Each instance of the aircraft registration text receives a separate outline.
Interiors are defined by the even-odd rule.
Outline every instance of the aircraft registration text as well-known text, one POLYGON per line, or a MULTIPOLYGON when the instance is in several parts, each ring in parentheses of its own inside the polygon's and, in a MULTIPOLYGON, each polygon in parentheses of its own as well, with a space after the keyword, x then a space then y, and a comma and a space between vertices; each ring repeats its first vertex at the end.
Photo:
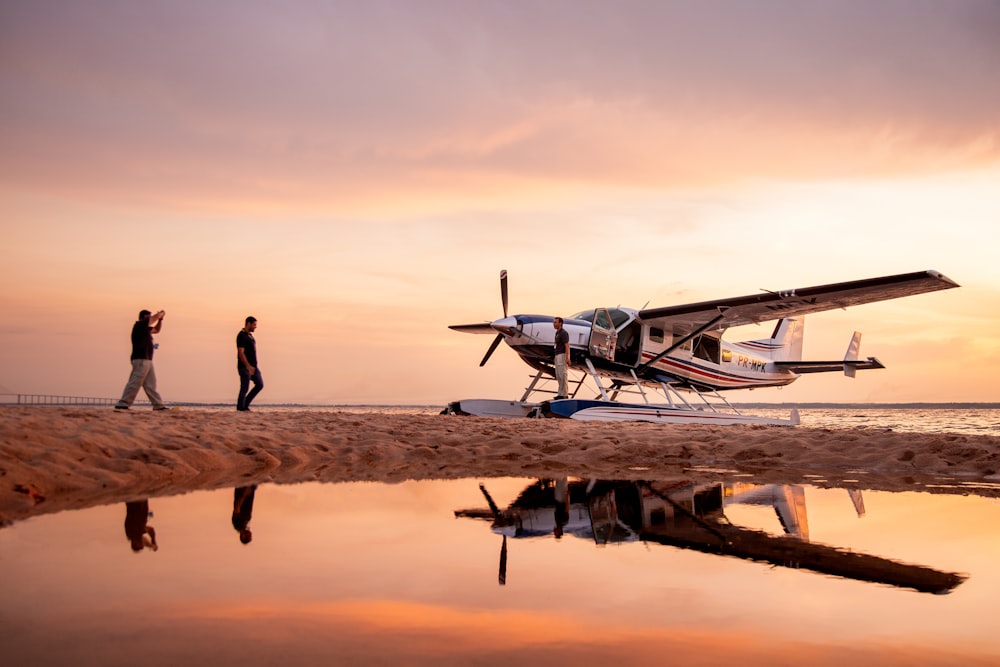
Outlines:
POLYGON ((748 369, 757 372, 762 372, 765 370, 766 362, 762 360, 740 354, 741 355, 737 355, 736 362, 739 367, 748 369))

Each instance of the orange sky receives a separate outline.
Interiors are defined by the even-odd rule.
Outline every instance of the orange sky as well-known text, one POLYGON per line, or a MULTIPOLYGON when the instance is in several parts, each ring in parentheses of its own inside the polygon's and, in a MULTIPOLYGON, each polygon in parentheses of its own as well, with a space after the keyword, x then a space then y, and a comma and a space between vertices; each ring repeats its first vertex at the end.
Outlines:
MULTIPOLYGON (((168 401, 229 401, 236 392, 234 337, 248 313, 259 317, 258 341, 267 402, 438 403, 465 397, 517 398, 530 371, 506 348, 477 368, 489 340, 448 331, 447 325, 499 317, 498 272, 510 270, 512 311, 568 314, 594 305, 657 306, 935 268, 963 285, 962 289, 810 317, 805 352, 812 358, 838 358, 855 328, 865 333, 861 353, 878 356, 889 368, 856 377, 807 377, 788 388, 736 395, 738 401, 997 401, 1000 365, 998 240, 1000 156, 1000 9, 993 3, 830 2, 789 7, 785 2, 617 3, 290 2, 276 8, 233 2, 154 2, 133 6, 97 2, 4 2, 0 17, 0 391, 117 397, 128 375, 128 332, 139 308, 168 311, 155 362, 161 391, 168 401)), ((766 327, 728 338, 759 338, 766 327)))

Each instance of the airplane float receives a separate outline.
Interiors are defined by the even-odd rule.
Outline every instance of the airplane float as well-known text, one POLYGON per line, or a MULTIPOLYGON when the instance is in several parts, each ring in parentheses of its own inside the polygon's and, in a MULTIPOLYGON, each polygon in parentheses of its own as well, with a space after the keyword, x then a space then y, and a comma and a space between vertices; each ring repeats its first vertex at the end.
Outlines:
POLYGON ((583 420, 681 423, 794 425, 800 422, 795 409, 787 420, 742 414, 719 392, 789 385, 805 373, 841 371, 853 378, 858 370, 885 368, 876 358, 859 359, 861 333, 855 332, 843 360, 807 361, 802 359, 804 315, 958 287, 955 282, 935 270, 911 273, 782 291, 768 291, 746 296, 656 308, 598 307, 564 318, 563 326, 570 338, 570 357, 567 363, 572 379, 569 397, 556 396, 550 385, 554 378, 554 316, 508 313, 507 271, 501 271, 500 282, 503 317, 491 322, 449 326, 458 332, 495 335, 479 366, 484 366, 502 341, 536 372, 519 401, 468 399, 450 403, 444 412, 451 414, 516 417, 559 417, 583 420), (771 338, 729 343, 721 339, 727 328, 776 321, 771 338), (598 391, 593 398, 578 397, 588 379, 598 391), (624 393, 636 400, 619 400, 624 393), (530 400, 548 394, 548 400, 530 400))

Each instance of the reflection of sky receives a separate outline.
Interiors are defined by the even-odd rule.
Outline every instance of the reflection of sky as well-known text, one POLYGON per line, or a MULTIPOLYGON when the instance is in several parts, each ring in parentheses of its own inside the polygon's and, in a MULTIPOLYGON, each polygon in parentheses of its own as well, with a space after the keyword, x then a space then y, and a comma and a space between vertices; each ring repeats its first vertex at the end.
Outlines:
MULTIPOLYGON (((231 489, 150 500, 160 551, 132 554, 123 532, 124 506, 118 505, 37 518, 0 531, 1 638, 26 665, 82 648, 98 664, 115 664, 117 651, 151 651, 164 660, 193 654, 193 665, 244 654, 241 641, 252 641, 257 659, 269 655, 338 661, 347 655, 483 657, 521 646, 536 649, 590 645, 593 657, 611 649, 639 661, 655 645, 705 651, 722 658, 737 650, 764 657, 772 650, 835 655, 837 643, 849 640, 859 651, 902 651, 906 645, 934 653, 1000 656, 992 636, 1000 579, 994 567, 1000 552, 1000 537, 979 527, 998 525, 1000 506, 994 499, 922 494, 865 493, 866 516, 859 519, 845 491, 805 488, 812 541, 972 575, 950 595, 936 596, 644 543, 601 546, 576 538, 508 539, 507 586, 496 584, 501 540, 484 521, 454 518, 452 510, 485 506, 475 480, 389 484, 262 486, 257 491, 252 521, 253 543, 243 547, 230 523, 231 489)), ((725 513, 734 523, 779 533, 774 511, 753 506, 729 506, 725 513)), ((501 507, 512 501, 528 480, 490 480, 486 485, 501 507)))

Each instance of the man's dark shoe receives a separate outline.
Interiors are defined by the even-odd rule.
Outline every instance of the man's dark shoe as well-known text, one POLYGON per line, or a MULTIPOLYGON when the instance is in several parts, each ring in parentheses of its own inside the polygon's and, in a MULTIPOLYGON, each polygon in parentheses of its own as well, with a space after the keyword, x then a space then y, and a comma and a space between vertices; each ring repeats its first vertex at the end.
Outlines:
POLYGON ((130 408, 127 406, 119 405, 115 405, 114 408, 116 410, 127 410, 130 408))

